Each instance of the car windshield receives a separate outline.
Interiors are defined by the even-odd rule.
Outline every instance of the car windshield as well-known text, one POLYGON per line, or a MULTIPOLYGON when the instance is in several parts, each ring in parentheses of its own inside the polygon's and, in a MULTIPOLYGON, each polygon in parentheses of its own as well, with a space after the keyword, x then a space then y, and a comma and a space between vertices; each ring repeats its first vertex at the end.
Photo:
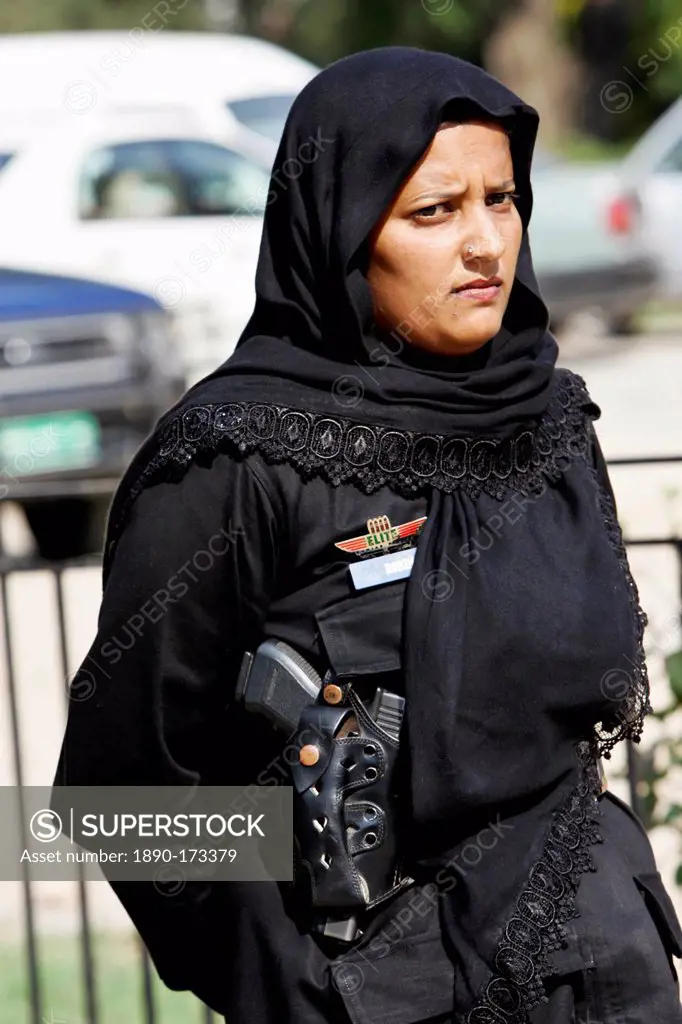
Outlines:
POLYGON ((228 102, 227 107, 240 122, 251 130, 274 141, 279 142, 287 115, 295 97, 294 95, 284 94, 258 97, 228 102))

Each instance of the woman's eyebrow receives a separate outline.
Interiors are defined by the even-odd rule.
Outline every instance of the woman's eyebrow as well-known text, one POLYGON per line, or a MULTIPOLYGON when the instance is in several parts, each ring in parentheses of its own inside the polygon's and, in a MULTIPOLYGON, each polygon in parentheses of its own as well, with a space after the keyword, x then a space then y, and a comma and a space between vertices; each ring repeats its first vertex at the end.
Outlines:
MULTIPOLYGON (((409 202, 417 202, 423 199, 445 200, 459 196, 466 192, 466 185, 459 188, 452 186, 444 190, 442 186, 434 185, 434 187, 423 191, 413 197, 410 197, 409 202)), ((486 186, 486 191, 492 193, 506 190, 514 187, 514 179, 510 178, 502 182, 486 186)))

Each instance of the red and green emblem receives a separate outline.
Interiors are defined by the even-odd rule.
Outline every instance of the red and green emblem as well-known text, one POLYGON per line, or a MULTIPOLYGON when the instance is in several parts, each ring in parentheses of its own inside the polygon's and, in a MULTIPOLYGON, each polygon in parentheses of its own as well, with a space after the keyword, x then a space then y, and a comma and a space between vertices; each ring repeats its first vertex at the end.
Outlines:
POLYGON ((381 515, 367 520, 367 533, 342 541, 334 543, 336 547, 344 551, 360 555, 368 554, 375 551, 383 553, 396 546, 403 547, 405 539, 414 537, 419 534, 427 517, 423 516, 396 526, 392 525, 387 515, 381 515))

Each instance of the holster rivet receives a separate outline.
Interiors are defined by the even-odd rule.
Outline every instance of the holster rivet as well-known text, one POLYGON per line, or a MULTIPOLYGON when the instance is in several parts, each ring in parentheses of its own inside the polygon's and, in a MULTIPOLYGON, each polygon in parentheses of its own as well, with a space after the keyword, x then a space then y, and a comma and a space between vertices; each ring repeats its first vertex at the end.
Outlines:
POLYGON ((316 764, 319 760, 320 754, 318 747, 312 744, 306 744, 300 749, 299 756, 300 763, 308 766, 316 764))
POLYGON ((337 705, 343 698, 343 691, 337 684, 329 684, 324 687, 323 694, 324 699, 328 704, 337 705))

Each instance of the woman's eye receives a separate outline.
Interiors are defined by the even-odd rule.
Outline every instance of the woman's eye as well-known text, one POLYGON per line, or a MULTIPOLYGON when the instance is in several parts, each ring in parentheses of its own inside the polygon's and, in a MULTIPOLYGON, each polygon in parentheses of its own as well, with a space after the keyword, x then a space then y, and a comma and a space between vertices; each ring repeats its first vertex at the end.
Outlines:
POLYGON ((519 198, 519 194, 512 191, 506 192, 492 193, 487 197, 486 202, 489 205, 510 205, 512 201, 519 198))
POLYGON ((440 211, 448 211, 449 207, 447 203, 440 203, 425 207, 417 211, 413 215, 413 217, 425 220, 434 220, 440 211))

